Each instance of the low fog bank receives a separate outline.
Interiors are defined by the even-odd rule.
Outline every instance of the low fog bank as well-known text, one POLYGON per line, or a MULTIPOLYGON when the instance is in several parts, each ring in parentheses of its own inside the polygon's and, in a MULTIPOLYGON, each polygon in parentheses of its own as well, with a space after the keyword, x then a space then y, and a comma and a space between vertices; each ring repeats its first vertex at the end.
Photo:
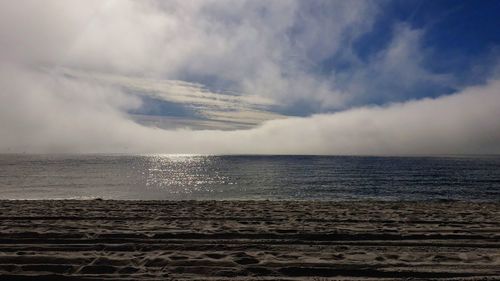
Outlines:
POLYGON ((269 121, 253 129, 229 131, 207 130, 166 130, 143 126, 134 122, 125 112, 140 106, 140 101, 116 89, 101 84, 77 81, 55 74, 28 70, 18 66, 0 69, 2 80, 0 95, 0 153, 191 153, 214 154, 333 154, 337 155, 460 154, 500 154, 500 80, 493 80, 485 85, 467 88, 458 93, 434 99, 417 100, 380 107, 363 107, 330 114, 320 114, 302 118, 291 118, 269 121))

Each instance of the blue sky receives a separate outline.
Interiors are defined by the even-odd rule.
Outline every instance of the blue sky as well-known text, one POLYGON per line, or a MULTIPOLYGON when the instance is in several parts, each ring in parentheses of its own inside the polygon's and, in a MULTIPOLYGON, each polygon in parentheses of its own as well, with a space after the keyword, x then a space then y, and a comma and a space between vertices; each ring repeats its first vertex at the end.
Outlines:
MULTIPOLYGON (((392 85, 387 85, 387 90, 397 92, 393 95, 362 99, 355 105, 366 104, 377 104, 450 94, 470 85, 484 83, 492 74, 496 67, 500 43, 500 18, 498 14, 500 10, 500 1, 467 1, 445 0, 432 1, 416 0, 408 1, 387 1, 381 5, 370 30, 364 33, 352 42, 352 51, 356 57, 364 62, 368 62, 387 48, 401 30, 396 27, 404 24, 407 28, 420 32, 421 36, 417 42, 419 46, 414 51, 419 53, 409 53, 409 55, 422 56, 421 67, 434 74, 440 74, 449 76, 449 80, 436 82, 423 80, 405 89, 398 87, 397 81, 392 85)), ((354 63, 344 59, 341 54, 332 54, 332 56, 321 61, 317 64, 314 70, 327 76, 332 72, 355 72, 356 67, 354 63)), ((296 109, 290 111, 291 114, 300 113, 300 109, 296 109)), ((305 114, 310 113, 313 109, 305 107, 305 114)), ((327 38, 328 31, 324 31, 327 38)))
POLYGON ((500 8, 500 1, 471 1, 443 0, 433 1, 411 0, 409 1, 393 1, 389 3, 375 25, 374 31, 367 35, 365 41, 359 42, 360 53, 368 57, 376 48, 380 48, 390 40, 390 30, 393 25, 399 22, 405 22, 413 28, 422 29, 424 33, 422 40, 423 47, 428 49, 429 55, 425 62, 427 67, 435 72, 450 73, 461 80, 465 78, 470 83, 479 83, 484 81, 495 62, 484 63, 498 54, 500 41, 500 33, 498 29, 500 22, 498 15, 500 8), (375 46, 367 50, 363 46, 375 46), (478 66, 483 69, 471 69, 478 66))
POLYGON ((387 31, 397 22, 405 22, 414 28, 421 28, 426 30, 424 41, 438 51, 445 51, 451 49, 458 51, 462 55, 481 55, 497 45, 500 39, 498 31, 500 2, 496 1, 438 0, 439 1, 409 0, 407 1, 391 1, 386 4, 382 13, 378 18, 373 32, 367 35, 365 39, 379 48, 390 40, 390 35, 387 31))
POLYGON ((286 1, 242 0, 165 1, 115 0, 20 0, 0 2, 0 132, 4 137, 0 142, 0 151, 75 152, 255 153, 314 154, 500 153, 500 31, 500 1, 420 0, 381 1, 361 0, 290 0, 286 1))

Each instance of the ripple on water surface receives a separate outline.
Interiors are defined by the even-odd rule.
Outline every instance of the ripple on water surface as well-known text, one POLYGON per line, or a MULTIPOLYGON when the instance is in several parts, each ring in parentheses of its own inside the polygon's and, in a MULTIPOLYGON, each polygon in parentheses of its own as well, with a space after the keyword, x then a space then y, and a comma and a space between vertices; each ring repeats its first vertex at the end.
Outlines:
POLYGON ((213 156, 191 155, 0 155, 0 199, 45 199, 78 198, 135 199, 255 199, 286 200, 303 199, 326 200, 356 200, 365 199, 388 200, 429 200, 441 199, 487 201, 500 199, 500 157, 495 156, 469 157, 362 157, 340 156, 213 156))

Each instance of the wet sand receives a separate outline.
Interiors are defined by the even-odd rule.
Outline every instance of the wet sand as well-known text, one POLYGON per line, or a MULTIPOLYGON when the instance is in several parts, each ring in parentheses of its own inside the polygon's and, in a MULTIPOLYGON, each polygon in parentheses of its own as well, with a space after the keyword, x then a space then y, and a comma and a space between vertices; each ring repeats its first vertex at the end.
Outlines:
POLYGON ((500 203, 433 202, 350 202, 228 201, 122 201, 93 200, 89 201, 0 201, 0 280, 40 280, 44 277, 50 280, 329 280, 389 280, 403 278, 451 280, 500 280, 500 203))

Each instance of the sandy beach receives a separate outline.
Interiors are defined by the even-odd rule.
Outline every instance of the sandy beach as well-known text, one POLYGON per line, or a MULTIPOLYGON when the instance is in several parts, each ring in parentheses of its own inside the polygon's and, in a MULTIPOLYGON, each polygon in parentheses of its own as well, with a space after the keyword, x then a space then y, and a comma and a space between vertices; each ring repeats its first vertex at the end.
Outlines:
POLYGON ((432 202, 364 202, 268 201, 151 201, 66 200, 62 201, 0 201, 0 280, 41 280, 41 276, 51 280, 330 280, 389 280, 403 278, 451 280, 500 280, 500 203, 432 202))

